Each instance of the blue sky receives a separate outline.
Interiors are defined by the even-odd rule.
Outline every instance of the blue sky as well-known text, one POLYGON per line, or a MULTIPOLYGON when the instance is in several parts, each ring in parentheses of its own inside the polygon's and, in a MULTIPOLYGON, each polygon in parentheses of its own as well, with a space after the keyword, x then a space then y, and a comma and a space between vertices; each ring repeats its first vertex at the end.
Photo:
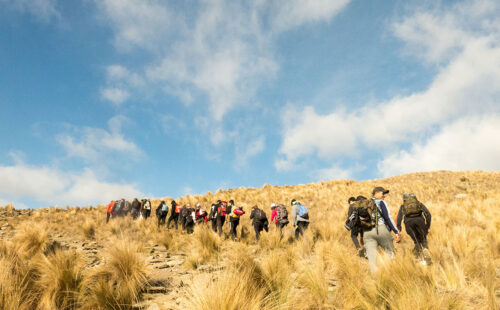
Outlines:
POLYGON ((42 0, 0 0, 0 142, 0 204, 13 203, 19 207, 82 205, 102 203, 114 198, 178 196, 243 186, 297 184, 333 179, 371 179, 417 171, 441 170, 500 170, 500 143, 500 5, 495 1, 358 1, 354 0, 282 1, 221 1, 88 0, 80 1, 42 0))

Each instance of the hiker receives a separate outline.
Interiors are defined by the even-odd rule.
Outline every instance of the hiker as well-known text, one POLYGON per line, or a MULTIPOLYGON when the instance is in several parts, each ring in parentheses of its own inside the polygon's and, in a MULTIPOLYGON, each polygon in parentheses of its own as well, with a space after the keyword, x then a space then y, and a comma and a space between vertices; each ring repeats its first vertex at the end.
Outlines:
POLYGON ((128 200, 124 200, 123 203, 122 210, 121 208, 122 214, 122 216, 126 216, 130 213, 131 209, 131 204, 128 200))
POLYGON ((372 199, 361 200, 355 204, 362 206, 360 211, 360 224, 363 229, 363 236, 364 244, 369 262, 370 272, 375 275, 377 268, 377 254, 378 246, 381 246, 388 255, 392 258, 394 257, 394 249, 393 238, 390 232, 396 233, 396 242, 400 242, 401 236, 393 220, 384 198, 390 192, 382 187, 375 187, 372 192, 372 199), (366 215, 363 213, 367 210, 366 215))
POLYGON ((271 212, 271 222, 275 224, 278 229, 279 229, 281 234, 284 227, 289 224, 288 216, 288 212, 285 206, 281 204, 278 205, 273 203, 271 205, 272 214, 271 212))
POLYGON ((194 233, 195 217, 195 209, 190 207, 190 204, 188 204, 186 209, 187 211, 187 215, 184 220, 184 223, 187 235, 188 234, 192 234, 194 233))
POLYGON ((252 227, 253 225, 256 235, 256 240, 258 241, 260 237, 260 232, 264 229, 267 233, 268 231, 268 226, 269 224, 266 213, 261 209, 259 209, 257 205, 252 206, 252 211, 250 215, 250 219, 254 221, 252 221, 252 227))
POLYGON ((404 218, 405 229, 408 235, 410 236, 414 243, 414 253, 417 258, 423 257, 425 259, 420 262, 425 265, 430 265, 432 262, 428 248, 427 240, 427 236, 431 223, 431 214, 425 205, 419 201, 413 193, 402 195, 403 201, 398 213, 397 220, 397 227, 400 232, 401 230, 401 224, 404 218))
POLYGON ((222 232, 223 226, 225 222, 227 213, 227 202, 225 201, 221 201, 218 204, 217 209, 216 222, 217 226, 216 228, 220 238, 222 236, 222 232))
POLYGON ((195 213, 195 223, 197 224, 206 223, 208 220, 207 213, 202 207, 200 203, 197 203, 195 213))
POLYGON ((112 210, 112 217, 120 216, 120 217, 124 215, 124 211, 123 211, 125 203, 125 201, 123 198, 116 202, 112 210))
POLYGON ((294 229, 296 226, 295 235, 295 239, 297 240, 304 232, 307 228, 309 224, 309 216, 307 208, 298 201, 296 199, 292 199, 291 203, 292 207, 292 213, 293 225, 294 229))
POLYGON ((173 220, 174 222, 176 231, 178 229, 178 225, 179 215, 181 208, 181 206, 176 203, 175 200, 172 200, 171 205, 171 214, 167 222, 167 229, 170 229, 170 224, 173 220))
POLYGON ((157 207, 156 211, 156 215, 158 219, 158 228, 163 225, 165 224, 165 220, 168 213, 169 208, 165 201, 161 201, 160 205, 157 207))
POLYGON ((186 223, 188 216, 190 216, 189 208, 190 210, 191 205, 188 203, 181 208, 180 213, 180 220, 182 232, 185 232, 186 227, 186 223))
POLYGON ((242 207, 238 207, 234 206, 234 202, 231 199, 230 203, 232 202, 232 207, 229 215, 230 227, 230 231, 231 239, 234 240, 237 238, 237 227, 239 224, 241 215, 245 214, 245 212, 242 207))
POLYGON ((149 199, 146 198, 142 200, 141 208, 142 212, 142 215, 145 220, 147 220, 151 213, 151 203, 149 199))
POLYGON ((140 203, 137 198, 134 198, 134 199, 131 205, 131 215, 133 220, 137 219, 139 217, 140 213, 141 204, 140 203))
POLYGON ((110 218, 112 215, 113 209, 115 205, 116 201, 112 200, 114 201, 111 201, 108 205, 106 212, 106 223, 108 223, 110 218))
MULTIPOLYGON (((350 232, 351 238, 356 248, 358 256, 367 258, 366 257, 366 251, 364 247, 363 232, 363 231, 358 225, 351 227, 350 232), (360 241, 358 241, 358 236, 360 237, 360 241)), ((354 203, 359 200, 366 200, 367 198, 363 196, 358 196, 357 198, 351 197, 348 200, 349 207, 348 212, 348 220, 346 221, 349 221, 353 215, 354 211, 354 203)))
POLYGON ((216 204, 212 204, 210 209, 210 213, 208 219, 211 223, 212 230, 215 232, 217 232, 217 224, 216 220, 217 214, 217 206, 220 201, 220 199, 216 204))

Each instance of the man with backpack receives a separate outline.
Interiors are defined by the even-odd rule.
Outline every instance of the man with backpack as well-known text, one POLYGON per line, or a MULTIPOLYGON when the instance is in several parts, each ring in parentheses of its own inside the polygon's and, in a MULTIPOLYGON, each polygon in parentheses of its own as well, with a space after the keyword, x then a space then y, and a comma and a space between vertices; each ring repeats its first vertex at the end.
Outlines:
POLYGON ((182 232, 185 232, 186 228, 187 222, 188 217, 191 216, 191 211, 190 213, 191 207, 192 206, 188 203, 181 208, 180 215, 180 220, 181 224, 182 232))
POLYGON ((208 220, 207 213, 202 207, 200 203, 197 203, 195 213, 195 223, 197 224, 206 223, 208 220))
POLYGON ((151 212, 151 203, 149 199, 145 198, 144 200, 143 198, 141 205, 142 215, 145 220, 150 216, 151 212))
POLYGON ((404 218, 405 229, 407 233, 412 239, 414 243, 414 252, 416 257, 419 259, 422 255, 424 259, 421 263, 425 265, 430 265, 432 262, 428 248, 427 240, 427 236, 431 223, 431 214, 425 205, 419 201, 413 193, 402 195, 403 201, 398 213, 397 220, 397 227, 400 232, 401 230, 401 224, 404 218))
POLYGON ((292 213, 293 225, 294 229, 296 226, 295 235, 295 239, 297 240, 304 232, 307 228, 309 224, 309 217, 307 208, 298 201, 296 199, 292 199, 291 203, 292 207, 292 213))
POLYGON ((175 200, 172 200, 171 205, 171 213, 169 218, 167 222, 167 229, 170 229, 170 224, 173 220, 174 222, 176 231, 178 228, 178 223, 181 206, 177 204, 175 200))
POLYGON ((370 273, 375 274, 377 270, 377 256, 378 246, 382 247, 387 254, 392 258, 394 257, 394 249, 393 238, 390 232, 396 233, 396 242, 400 242, 400 235, 399 231, 396 227, 386 203, 384 200, 385 196, 390 192, 382 187, 375 187, 372 193, 372 198, 370 199, 356 201, 355 208, 359 216, 359 220, 358 224, 363 230, 363 238, 367 256, 369 261, 370 273))
POLYGON ((192 234, 194 233, 195 217, 195 209, 190 206, 192 205, 188 204, 187 203, 186 208, 187 212, 185 211, 187 214, 184 219, 184 223, 185 229, 187 234, 192 234))
POLYGON ((231 239, 234 240, 237 238, 237 227, 239 224, 241 215, 245 214, 242 207, 238 207, 234 206, 234 201, 231 200, 230 203, 231 207, 229 215, 230 227, 230 231, 231 239))
POLYGON ((158 228, 163 225, 165 224, 165 220, 168 213, 169 208, 165 201, 161 201, 160 205, 157 207, 156 211, 156 215, 158 219, 158 228))
POLYGON ((141 205, 138 199, 136 198, 135 197, 131 205, 131 215, 133 220, 137 219, 139 217, 140 213, 140 209, 141 205))
POLYGON ((250 215, 250 219, 254 221, 252 221, 252 227, 253 225, 256 235, 256 240, 258 241, 260 237, 260 232, 265 229, 267 233, 268 231, 268 226, 269 224, 266 213, 261 209, 259 209, 257 205, 256 205, 252 207, 252 211, 250 215))
POLYGON ((106 223, 108 223, 110 218, 111 217, 113 213, 113 209, 116 203, 116 201, 112 200, 114 201, 111 201, 108 205, 106 212, 106 223))
POLYGON ((216 217, 217 231, 220 237, 222 236, 222 229, 226 219, 227 211, 228 208, 227 203, 226 201, 220 201, 217 206, 217 213, 216 217))
POLYGON ((283 233, 283 228, 289 223, 288 216, 288 212, 285 206, 281 204, 277 205, 273 203, 271 206, 272 213, 271 214, 271 222, 274 222, 276 226, 280 231, 280 234, 282 237, 283 233))
POLYGON ((214 232, 217 232, 217 224, 216 220, 217 214, 217 207, 220 202, 220 200, 217 200, 219 201, 215 204, 212 204, 211 206, 209 215, 208 220, 211 221, 211 227, 214 232))
MULTIPOLYGON (((351 227, 350 228, 351 238, 356 248, 357 252, 360 257, 365 257, 366 259, 366 251, 364 247, 362 246, 364 245, 363 238, 363 231, 359 226, 355 225, 351 227), (360 241, 358 241, 358 236, 360 236, 360 241)), ((355 215, 354 214, 355 202, 359 200, 366 200, 366 197, 362 196, 358 196, 357 198, 351 197, 348 200, 349 207, 348 212, 348 218, 346 222, 346 226, 348 225, 347 221, 353 220, 353 216, 357 216, 355 215)))

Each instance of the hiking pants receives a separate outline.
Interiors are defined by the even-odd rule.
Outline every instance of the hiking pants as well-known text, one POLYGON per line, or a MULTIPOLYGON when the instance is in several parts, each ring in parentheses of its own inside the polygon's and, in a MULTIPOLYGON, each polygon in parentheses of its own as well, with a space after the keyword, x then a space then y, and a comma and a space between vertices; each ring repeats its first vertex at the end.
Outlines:
POLYGON ((151 212, 151 210, 143 210, 143 216, 145 220, 150 216, 151 212))
POLYGON ((194 225, 195 225, 194 221, 185 221, 186 232, 189 234, 195 233, 194 232, 194 225))
POLYGON ((107 213, 106 218, 106 223, 108 223, 111 216, 111 213, 107 213))
POLYGON ((353 229, 352 231, 351 229, 351 238, 357 250, 359 250, 361 248, 360 244, 358 240, 358 236, 359 234, 362 238, 363 236, 363 232, 358 230, 353 229))
POLYGON ((216 233, 217 233, 217 223, 216 218, 212 218, 211 223, 212 230, 216 233))
POLYGON ((187 218, 185 216, 181 216, 180 219, 182 230, 184 232, 186 228, 186 222, 187 218))
POLYGON ((167 229, 170 229, 170 225, 171 221, 174 221, 175 225, 175 229, 177 230, 178 228, 178 224, 179 214, 175 213, 173 214, 171 214, 167 222, 167 229))
POLYGON ((164 214, 164 215, 160 213, 160 215, 158 217, 158 227, 159 227, 165 224, 165 221, 167 214, 164 214))
POLYGON ((265 223, 260 221, 255 221, 253 224, 254 229, 256 234, 256 240, 258 241, 260 237, 260 232, 264 229, 265 223))
POLYGON ((364 231, 363 235, 366 252, 369 261, 370 273, 375 274, 377 270, 377 254, 378 246, 382 247, 388 256, 389 255, 392 259, 394 256, 394 252, 393 237, 391 233, 384 224, 380 224, 378 227, 378 234, 377 232, 377 228, 373 228, 367 231, 364 231))
POLYGON ((216 220, 217 228, 216 226, 219 236, 222 236, 222 228, 225 222, 225 216, 217 216, 216 220))
POLYGON ((407 234, 411 237, 414 243, 414 252, 417 257, 421 255, 423 248, 428 248, 427 239, 427 230, 425 220, 421 215, 416 217, 406 217, 404 222, 407 234))
POLYGON ((300 236, 303 236, 304 232, 307 228, 309 224, 309 222, 303 221, 298 221, 296 227, 295 234, 295 238, 296 240, 299 239, 300 236))
POLYGON ((230 220, 230 234, 233 241, 236 237, 237 239, 237 227, 239 224, 239 219, 233 219, 235 220, 230 220))

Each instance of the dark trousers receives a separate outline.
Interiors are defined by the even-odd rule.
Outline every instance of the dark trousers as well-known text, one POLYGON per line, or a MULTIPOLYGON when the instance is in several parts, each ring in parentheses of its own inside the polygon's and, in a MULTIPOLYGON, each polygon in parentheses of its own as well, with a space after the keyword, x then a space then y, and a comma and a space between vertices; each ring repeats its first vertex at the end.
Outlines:
POLYGON ((357 250, 359 250, 361 248, 360 244, 358 240, 358 236, 360 235, 361 237, 363 236, 362 231, 356 230, 358 229, 354 229, 352 230, 351 231, 351 238, 357 250))
POLYGON ((239 224, 239 219, 231 219, 230 222, 230 234, 233 241, 236 237, 237 239, 237 227, 239 224))
POLYGON ((216 218, 212 218, 211 223, 212 230, 216 233, 217 233, 217 223, 216 218))
POLYGON ((151 210, 143 210, 143 215, 144 219, 146 219, 150 216, 151 212, 151 210))
POLYGON ((111 213, 107 213, 106 222, 107 223, 108 223, 111 216, 111 213))
POLYGON ((414 251, 416 255, 420 255, 423 248, 428 248, 427 239, 427 230, 424 218, 421 215, 416 217, 405 217, 405 222, 404 220, 406 231, 412 239, 414 243, 414 251))
POLYGON ((185 231, 186 227, 186 218, 185 216, 181 216, 180 219, 182 230, 183 231, 185 231))
POLYGON ((194 232, 194 225, 195 225, 194 221, 185 221, 185 225, 186 231, 188 234, 193 234, 194 232))
POLYGON ((302 221, 298 221, 297 224, 297 226, 295 232, 295 239, 299 239, 299 237, 303 235, 304 232, 307 228, 309 224, 309 222, 302 221))
POLYGON ((178 229, 178 224, 179 214, 175 213, 173 214, 171 214, 167 222, 167 229, 171 228, 170 227, 170 224, 173 220, 175 224, 175 229, 178 229))
POLYGON ((265 223, 260 221, 256 221, 252 223, 256 234, 256 240, 259 240, 260 238, 260 234, 263 229, 264 229, 265 225, 265 223))
POLYGON ((225 222, 225 216, 217 216, 216 223, 217 221, 217 230, 220 237, 222 234, 222 228, 225 222))
POLYGON ((165 220, 167 215, 166 214, 164 215, 160 215, 158 218, 158 227, 159 227, 165 224, 165 220))

